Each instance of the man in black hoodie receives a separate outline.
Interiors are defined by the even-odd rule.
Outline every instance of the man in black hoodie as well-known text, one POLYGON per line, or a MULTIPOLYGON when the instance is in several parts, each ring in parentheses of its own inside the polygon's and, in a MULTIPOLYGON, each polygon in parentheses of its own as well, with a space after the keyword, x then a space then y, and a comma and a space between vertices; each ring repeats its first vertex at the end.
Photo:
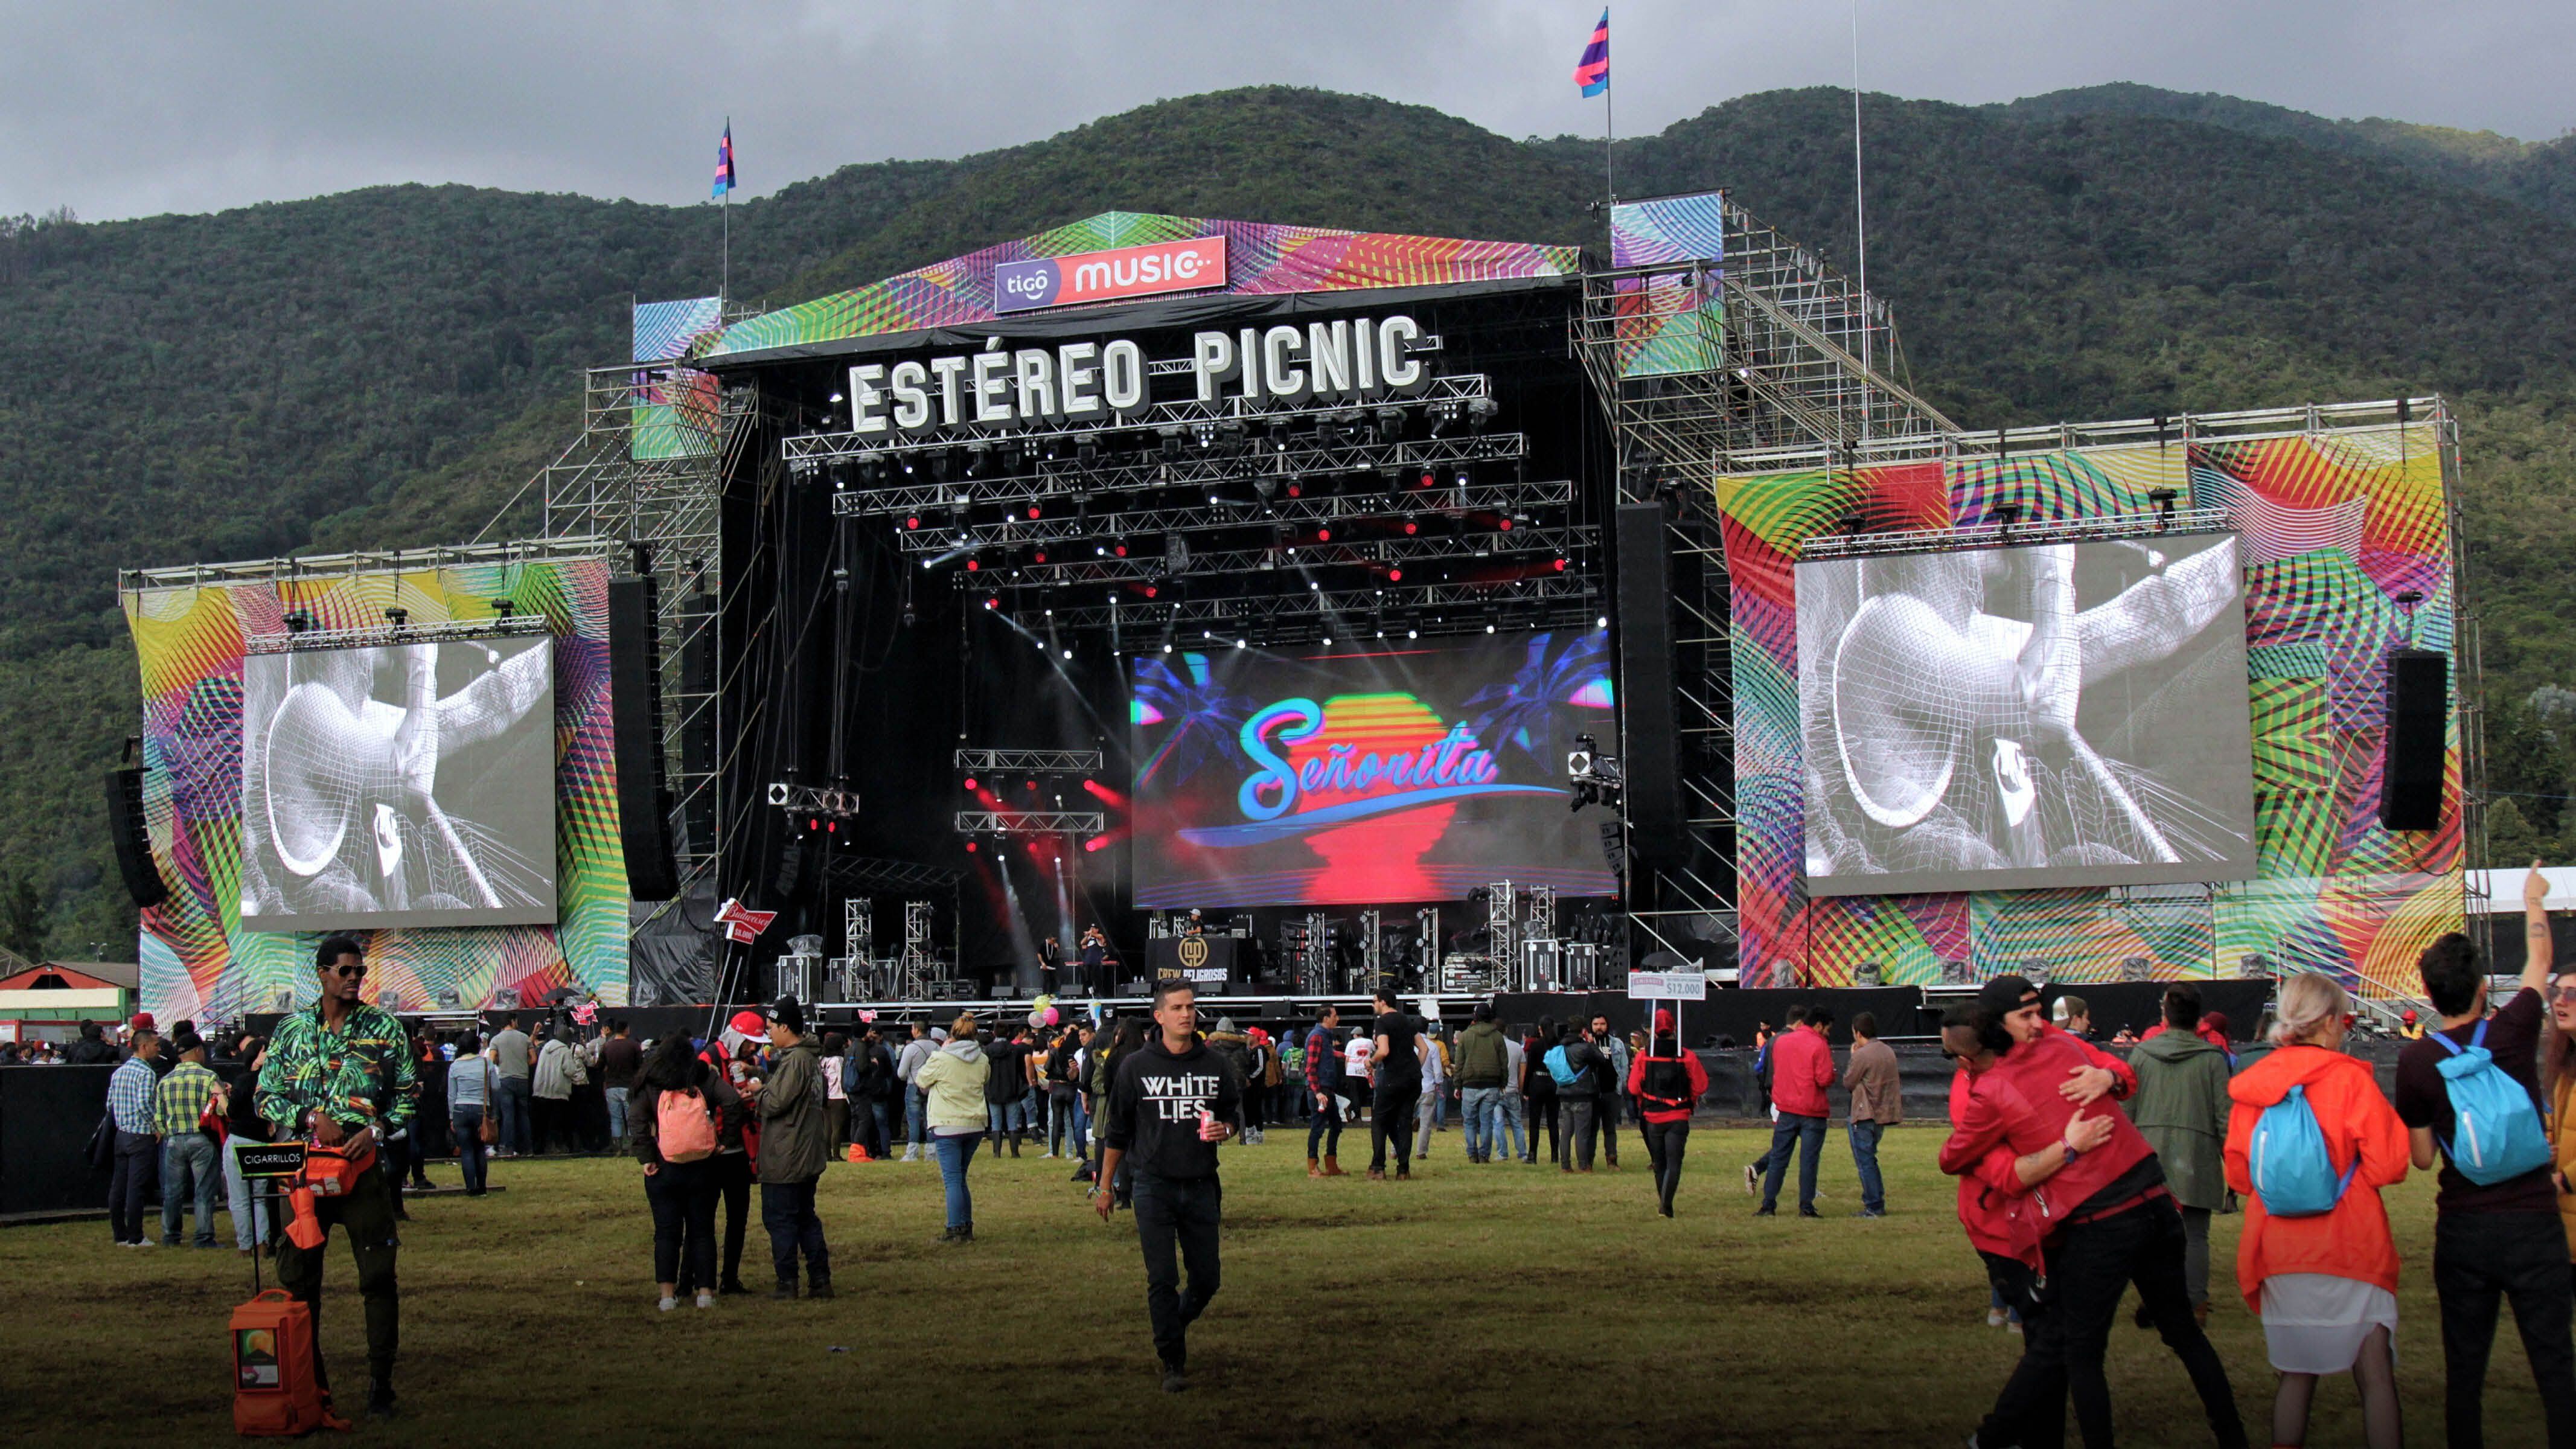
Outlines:
MULTIPOLYGON (((1119 1061, 1108 1097, 1100 1180, 1113 1183, 1123 1162, 1132 1185, 1132 1204, 1147 1272, 1147 1304, 1165 1392, 1185 1390, 1186 1332, 1219 1287, 1218 1231, 1222 1198, 1216 1148, 1232 1131, 1243 1088, 1232 1069, 1195 1037, 1195 992, 1187 982, 1166 979, 1155 986, 1152 1030, 1145 1044, 1119 1061), (1183 1264, 1187 1270, 1187 1288, 1179 1289, 1183 1264)), ((1099 1192, 1091 1200, 1105 1223, 1112 1215, 1112 1194, 1099 1192)))

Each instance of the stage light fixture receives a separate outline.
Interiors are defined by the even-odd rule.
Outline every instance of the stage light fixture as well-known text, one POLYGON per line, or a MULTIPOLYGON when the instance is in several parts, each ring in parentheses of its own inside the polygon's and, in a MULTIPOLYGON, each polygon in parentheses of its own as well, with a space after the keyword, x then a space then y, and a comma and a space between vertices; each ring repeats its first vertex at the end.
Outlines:
POLYGON ((1498 404, 1488 396, 1470 399, 1466 406, 1467 417, 1471 431, 1482 432, 1499 411, 1498 404))
POLYGON ((1161 646, 1161 652, 1168 655, 1173 652, 1173 646, 1167 642, 1161 646))
POLYGON ((1408 628, 1406 632, 1406 637, 1410 640, 1419 638, 1419 633, 1418 628, 1408 628))
POLYGON ((1069 649, 1061 650, 1062 658, 1070 661, 1073 657, 1073 652, 1069 649))
POLYGON ((397 631, 403 628, 407 621, 407 610, 398 606, 389 606, 383 612, 389 626, 397 631))
POLYGON ((976 572, 980 571, 980 561, 971 558, 965 561, 965 569, 969 572, 976 572))
POLYGON ((1600 628, 1608 628, 1610 621, 1606 615, 1596 616, 1596 622, 1595 627, 1600 628))
POLYGON ((1247 641, 1242 638, 1238 638, 1235 642, 1234 648, 1241 649, 1247 647, 1247 641))
POLYGON ((1403 572, 1401 568, 1394 568, 1389 570, 1388 577, 1389 582, 1400 583, 1403 578, 1403 572))
POLYGON ((2173 521, 2178 494, 2177 490, 2168 487, 2152 489, 2148 495, 2155 506, 2158 516, 2157 528, 2159 532, 2169 529, 2173 521))
POLYGON ((1332 530, 1328 527, 1322 527, 1318 529, 1317 542, 1330 542, 1332 537, 1332 530))
POLYGON ((1988 511, 1988 520, 1996 523, 2000 529, 2008 531, 2020 521, 2024 507, 2018 502, 1994 504, 1988 511))
POLYGON ((1401 409, 1391 405, 1377 407, 1375 415, 1377 427, 1382 440, 1386 442, 1397 441, 1404 429, 1404 416, 1401 409))
MULTIPOLYGON (((496 597, 491 602, 492 610, 496 617, 507 618, 514 614, 515 606, 514 601, 506 597, 496 597)), ((308 628, 310 626, 308 615, 308 628)))

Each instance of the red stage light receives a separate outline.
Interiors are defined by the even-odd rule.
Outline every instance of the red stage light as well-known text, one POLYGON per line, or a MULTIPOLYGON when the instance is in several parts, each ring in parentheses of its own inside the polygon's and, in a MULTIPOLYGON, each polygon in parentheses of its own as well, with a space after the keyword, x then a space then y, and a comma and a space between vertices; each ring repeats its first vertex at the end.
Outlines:
POLYGON ((917 530, 920 525, 920 519, 916 516, 911 516, 906 519, 905 528, 912 530, 917 530))
POLYGON ((825 828, 827 833, 837 833, 837 820, 833 821, 827 822, 825 828))
POLYGON ((965 843, 964 849, 968 853, 975 853, 979 850, 976 841, 970 840, 965 843))
POLYGON ((988 610, 993 610, 998 608, 998 597, 988 597, 984 603, 984 607, 988 610))
POLYGON ((1148 585, 1144 591, 1146 597, 1150 599, 1154 598, 1158 596, 1158 588, 1148 585))
POLYGON ((978 787, 978 783, 975 777, 967 777, 963 782, 964 788, 970 793, 976 791, 978 787))
POLYGON ((820 828, 820 824, 819 820, 813 819, 809 819, 809 823, 808 827, 809 831, 815 830, 820 828))
POLYGON ((1119 544, 1114 548, 1115 555, 1122 558, 1127 556, 1127 547, 1123 544, 1119 544))
POLYGON ((1317 537, 1319 542, 1330 542, 1332 535, 1331 530, 1328 527, 1319 529, 1317 537))
POLYGON ((979 571, 980 567, 979 561, 974 559, 968 559, 965 565, 967 571, 972 572, 979 571))
POLYGON ((1095 852, 1103 848, 1107 843, 1106 837, 1095 837, 1087 839, 1084 843, 1085 852, 1095 852))
POLYGON ((1302 496, 1302 486, 1296 483, 1290 483, 1287 489, 1288 495, 1293 498, 1302 496))
POLYGON ((1036 780, 1032 779, 1025 782, 1024 788, 1030 791, 1035 791, 1039 785, 1036 780))
POLYGON ((1041 514, 1041 509, 1037 506, 1032 506, 1027 509, 1027 517, 1032 520, 1040 519, 1041 514))
POLYGON ((1512 520, 1507 517, 1500 520, 1498 526, 1500 531, 1510 531, 1513 526, 1512 520))
POLYGON ((1429 488, 1435 485, 1434 473, 1426 471, 1420 475, 1418 486, 1424 488, 1429 488))
POLYGON ((1568 560, 1561 557, 1554 560, 1553 565, 1554 570, 1558 572, 1562 572, 1566 570, 1568 566, 1568 560))
POLYGON ((1404 533, 1409 536, 1415 535, 1418 531, 1418 524, 1412 521, 1407 521, 1403 526, 1404 533))
POLYGON ((1403 575, 1401 568, 1394 568, 1389 571, 1388 577, 1390 582, 1401 582, 1403 575))
POLYGON ((1043 551, 1039 551, 1035 553, 1034 562, 1038 564, 1045 564, 1047 561, 1047 554, 1043 551))

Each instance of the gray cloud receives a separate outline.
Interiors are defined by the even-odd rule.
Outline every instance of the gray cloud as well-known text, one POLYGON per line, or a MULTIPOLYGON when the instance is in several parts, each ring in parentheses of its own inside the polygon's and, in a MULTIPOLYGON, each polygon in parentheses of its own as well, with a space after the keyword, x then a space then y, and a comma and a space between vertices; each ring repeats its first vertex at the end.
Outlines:
MULTIPOLYGON (((0 179, 0 212, 71 207, 89 219, 215 209, 396 181, 449 182, 682 203, 705 197, 716 133, 730 112, 749 195, 862 159, 950 157, 1037 138, 1160 98, 1257 83, 1313 85, 1429 104, 1510 136, 1600 131, 1602 103, 1577 99, 1568 75, 1599 8, 1594 0, 1191 0, 989 0, 933 5, 553 0, 538 4, 169 6, 114 3, 77 7, 8 0, 8 46, 0 52, 0 140, 19 163, 0 179)), ((2094 0, 1931 4, 1862 0, 1862 81, 1872 91, 1977 103, 2114 80, 2240 95, 2334 116, 2378 115, 2546 139, 2576 122, 2564 79, 2576 45, 2576 8, 2558 0, 2478 0, 2434 9, 2384 0, 2183 0, 2110 6, 2094 0)), ((1649 132, 1732 96, 1779 87, 1847 83, 1851 67, 1849 6, 1746 0, 1620 0, 1614 22, 1614 93, 1622 133, 1649 132)))

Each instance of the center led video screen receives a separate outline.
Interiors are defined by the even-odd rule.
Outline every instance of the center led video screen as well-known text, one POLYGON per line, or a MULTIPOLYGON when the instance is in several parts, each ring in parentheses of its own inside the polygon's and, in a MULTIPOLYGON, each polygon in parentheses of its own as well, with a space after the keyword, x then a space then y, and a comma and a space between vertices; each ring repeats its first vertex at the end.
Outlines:
POLYGON ((1587 733, 1615 753, 1615 714, 1606 635, 1597 629, 1439 641, 1388 641, 1268 651, 1227 647, 1140 655, 1133 661, 1130 708, 1137 769, 1133 802, 1135 895, 1140 908, 1398 904, 1457 900, 1491 882, 1549 886, 1567 896, 1615 894, 1599 827, 1615 817, 1602 806, 1571 807, 1565 757, 1587 733))
POLYGON ((1807 889, 1816 896, 2241 880, 2255 875, 2248 676, 2241 574, 2235 535, 2151 536, 2118 540, 1801 562, 1796 569, 1799 689, 1804 757, 1807 889))
POLYGON ((556 752, 551 638, 532 636, 261 654, 244 658, 242 781, 243 861, 240 915, 247 929, 288 931, 547 923, 557 919, 554 813, 556 752))

